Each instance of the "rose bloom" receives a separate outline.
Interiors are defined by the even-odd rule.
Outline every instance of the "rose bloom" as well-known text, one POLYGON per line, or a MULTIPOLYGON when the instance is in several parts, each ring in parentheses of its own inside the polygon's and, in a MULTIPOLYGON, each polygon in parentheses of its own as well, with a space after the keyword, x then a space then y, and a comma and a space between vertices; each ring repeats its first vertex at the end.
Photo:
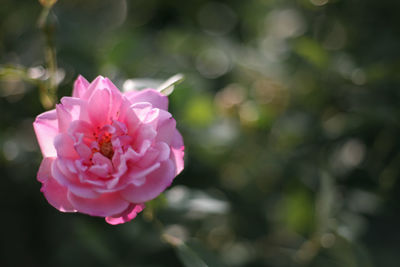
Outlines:
POLYGON ((183 161, 184 149, 182 137, 176 128, 176 122, 168 111, 168 98, 155 90, 151 89, 121 93, 109 79, 99 76, 91 84, 80 75, 75 82, 72 97, 63 97, 55 109, 40 114, 33 124, 40 148, 44 158, 40 166, 37 177, 42 184, 41 190, 49 203, 62 212, 79 212, 95 216, 104 217, 109 224, 119 224, 132 220, 144 207, 143 203, 155 198, 166 189, 183 169, 183 161))

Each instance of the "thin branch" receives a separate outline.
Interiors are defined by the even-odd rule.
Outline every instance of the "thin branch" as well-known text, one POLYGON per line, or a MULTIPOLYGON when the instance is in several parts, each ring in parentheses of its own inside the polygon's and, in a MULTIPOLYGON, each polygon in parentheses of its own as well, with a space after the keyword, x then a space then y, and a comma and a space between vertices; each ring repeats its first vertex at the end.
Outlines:
POLYGON ((52 5, 45 5, 42 10, 40 17, 39 15, 38 26, 42 32, 45 39, 45 60, 49 78, 46 82, 46 86, 45 90, 40 90, 47 95, 45 96, 41 95, 41 100, 44 107, 49 109, 53 107, 57 101, 57 65, 56 50, 54 40, 54 32, 55 28, 53 23, 49 22, 49 16, 51 12, 52 5))

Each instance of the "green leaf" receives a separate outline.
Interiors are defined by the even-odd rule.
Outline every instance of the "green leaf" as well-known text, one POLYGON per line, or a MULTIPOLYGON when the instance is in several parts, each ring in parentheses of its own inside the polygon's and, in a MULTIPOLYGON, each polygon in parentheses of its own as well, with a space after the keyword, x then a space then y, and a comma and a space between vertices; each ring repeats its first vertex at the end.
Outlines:
POLYGON ((164 81, 163 80, 155 79, 142 78, 130 79, 126 80, 123 85, 123 91, 125 92, 142 90, 148 88, 156 88, 156 90, 163 94, 167 96, 171 94, 173 91, 176 85, 183 81, 184 77, 182 74, 177 74, 173 76, 164 81))
POLYGON ((162 82, 162 80, 152 79, 142 78, 139 78, 135 79, 129 79, 124 82, 123 87, 123 91, 126 92, 133 91, 137 91, 142 90, 148 88, 155 88, 159 87, 162 82))
POLYGON ((310 38, 304 37, 302 37, 296 41, 294 48, 294 51, 301 56, 306 59, 317 67, 322 68, 326 67, 329 61, 329 56, 325 49, 316 41, 310 38))
POLYGON ((159 92, 167 96, 171 94, 173 91, 176 85, 180 83, 184 80, 184 75, 180 74, 176 74, 168 79, 160 85, 157 89, 159 92))
POLYGON ((225 267, 218 258, 204 247, 201 243, 194 240, 185 241, 179 236, 173 233, 164 232, 162 236, 163 240, 165 241, 173 247, 179 259, 180 259, 184 266, 189 267, 225 267))
POLYGON ((188 246, 186 244, 182 243, 182 244, 175 246, 175 248, 177 255, 183 264, 187 267, 205 267, 209 266, 199 257, 199 255, 188 246))

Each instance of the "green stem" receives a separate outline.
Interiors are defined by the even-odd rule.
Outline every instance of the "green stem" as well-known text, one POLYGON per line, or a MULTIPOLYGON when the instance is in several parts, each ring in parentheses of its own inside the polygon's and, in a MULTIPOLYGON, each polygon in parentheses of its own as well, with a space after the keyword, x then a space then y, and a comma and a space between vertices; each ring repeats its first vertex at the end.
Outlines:
POLYGON ((44 107, 49 109, 53 107, 57 101, 57 66, 56 51, 54 41, 54 26, 49 22, 49 18, 51 7, 45 5, 39 17, 38 24, 39 29, 41 30, 45 39, 45 59, 49 77, 46 82, 46 86, 45 90, 41 90, 45 95, 41 95, 41 100, 44 107))
POLYGON ((37 24, 39 29, 43 29, 45 26, 51 7, 45 6, 44 6, 38 20, 38 24, 37 24))

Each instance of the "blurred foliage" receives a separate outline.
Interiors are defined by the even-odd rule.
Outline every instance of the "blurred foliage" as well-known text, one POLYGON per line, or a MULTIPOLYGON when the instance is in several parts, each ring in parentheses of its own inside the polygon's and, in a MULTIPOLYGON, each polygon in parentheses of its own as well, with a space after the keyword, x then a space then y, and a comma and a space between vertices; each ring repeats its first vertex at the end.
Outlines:
POLYGON ((74 79, 80 74, 91 80, 100 74, 109 77, 122 89, 128 87, 132 78, 164 79, 181 72, 187 77, 170 96, 170 108, 185 139, 186 151, 186 168, 166 193, 155 200, 131 223, 115 227, 106 224, 103 219, 79 214, 64 214, 47 205, 35 176, 42 158, 31 127, 35 116, 43 111, 43 87, 48 78, 46 58, 46 39, 37 25, 43 7, 36 1, 0 0, 0 152, 1 188, 0 201, 2 210, 0 266, 298 266, 333 267, 374 266, 397 267, 400 244, 400 203, 400 107, 400 53, 400 2, 389 0, 297 0, 205 1, 119 0, 57 1, 48 15, 48 23, 52 27, 57 56, 58 97, 70 95, 74 79))

